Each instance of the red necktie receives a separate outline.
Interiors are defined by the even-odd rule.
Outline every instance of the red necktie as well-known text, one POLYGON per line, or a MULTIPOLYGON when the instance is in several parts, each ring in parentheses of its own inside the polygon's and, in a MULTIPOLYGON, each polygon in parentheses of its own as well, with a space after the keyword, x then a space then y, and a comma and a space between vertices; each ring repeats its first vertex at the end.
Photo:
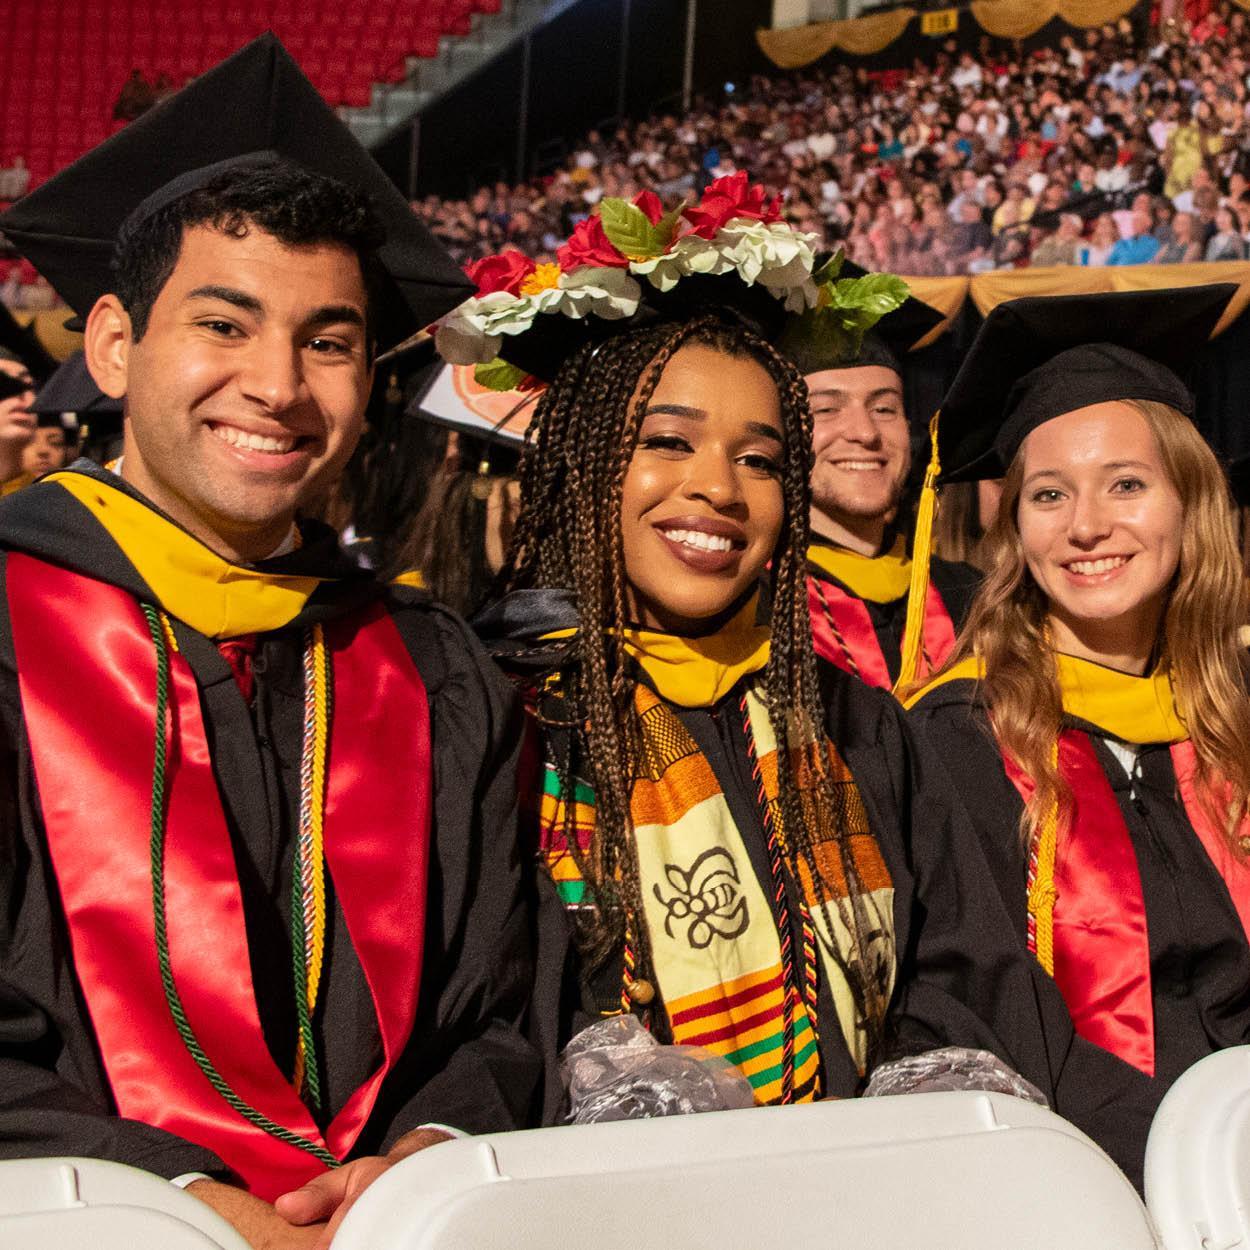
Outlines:
POLYGON ((257 646, 257 634, 249 634, 232 639, 217 642, 218 650, 229 665, 237 685, 246 702, 251 703, 255 692, 255 682, 253 668, 253 659, 257 646))

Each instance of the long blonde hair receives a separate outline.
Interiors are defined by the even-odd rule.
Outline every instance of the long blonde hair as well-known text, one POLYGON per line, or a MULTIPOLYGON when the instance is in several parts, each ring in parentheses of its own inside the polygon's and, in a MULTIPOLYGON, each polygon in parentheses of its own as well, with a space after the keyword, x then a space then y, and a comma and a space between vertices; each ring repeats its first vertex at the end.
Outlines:
MULTIPOLYGON (((1154 435, 1167 476, 1182 501, 1183 517, 1179 563, 1168 597, 1156 646, 1156 660, 1169 671, 1177 704, 1189 731, 1197 760, 1199 788, 1210 815, 1240 854, 1235 832, 1250 803, 1250 704, 1242 671, 1237 631, 1247 620, 1248 599, 1227 483, 1216 457, 1189 420, 1166 404, 1144 401, 1125 401, 1143 416, 1154 435)), ((1018 452, 1006 474, 999 512, 985 539, 988 572, 947 668, 972 655, 979 659, 984 675, 981 688, 998 744, 1035 785, 1023 817, 1021 833, 1028 845, 1051 806, 1058 803, 1061 822, 1069 813, 1071 797, 1053 754, 1062 726, 1063 707, 1055 667, 1037 659, 1052 650, 1046 634, 1048 603, 1027 569, 1017 518, 1023 479, 1023 454, 1018 452)))

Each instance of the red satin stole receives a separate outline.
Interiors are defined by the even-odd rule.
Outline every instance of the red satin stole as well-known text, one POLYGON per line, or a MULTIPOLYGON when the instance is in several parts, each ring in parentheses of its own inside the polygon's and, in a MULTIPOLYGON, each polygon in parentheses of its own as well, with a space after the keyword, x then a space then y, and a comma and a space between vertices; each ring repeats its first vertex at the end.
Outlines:
MULTIPOLYGON (((836 584, 808 574, 808 594, 814 646, 817 654, 872 686, 889 689, 894 683, 865 602, 836 584)), ((954 650, 955 632, 952 620, 936 587, 930 582, 927 592, 923 622, 923 638, 918 677, 924 678, 939 668, 954 650)))
MULTIPOLYGON (((208 748, 194 673, 179 654, 171 653, 166 881, 169 941, 176 982, 193 1029, 213 1063, 242 1098, 274 1121, 343 1158, 351 1151, 413 1029, 421 970, 431 801, 429 718, 425 690, 394 623, 379 605, 362 616, 325 626, 335 679, 325 818, 326 865, 373 1000, 383 1052, 380 1067, 348 1100, 323 1135, 267 1049, 260 1027, 232 846, 208 748), (402 731, 403 750, 383 750, 402 731)), ((154 735, 155 650, 136 600, 121 590, 30 557, 11 553, 7 565, 8 596, 22 701, 49 848, 66 915, 75 965, 118 1111, 213 1150, 261 1197, 269 1201, 325 1170, 317 1159, 247 1123, 212 1089, 177 1035, 162 989, 156 957, 148 844, 154 735)))
MULTIPOLYGON (((1250 938, 1250 864, 1235 856, 1226 833, 1213 822, 1202 802, 1197 787, 1197 761, 1192 741, 1187 740, 1171 746, 1171 755, 1178 786, 1188 817, 1212 862, 1224 881, 1242 924, 1243 930, 1250 938)), ((1250 835, 1250 818, 1242 823, 1241 836, 1250 835)))
MULTIPOLYGON (((1061 831, 1055 866, 1054 975, 1080 1035, 1119 1056, 1148 1075, 1154 1075, 1154 1025, 1149 944, 1145 905, 1134 849, 1117 800, 1088 736, 1070 729, 1060 736, 1059 766, 1072 792, 1074 807, 1070 822, 1061 831)), ((1225 835, 1213 824, 1199 800, 1195 782, 1195 757, 1192 743, 1186 740, 1170 747, 1173 765, 1186 815, 1228 889, 1245 931, 1250 935, 1250 869, 1233 855, 1225 835)), ((1007 774, 1025 801, 1034 787, 1013 762, 1003 757, 1007 774)))
MULTIPOLYGON (((1055 862, 1054 974, 1078 1034, 1113 1053, 1149 1075, 1154 1074, 1154 1024, 1146 914, 1134 849, 1116 797, 1087 735, 1069 730, 1060 734, 1059 768, 1071 791, 1074 806, 1068 823, 1061 827, 1055 862)), ((1035 787, 1012 760, 1003 757, 1007 773, 1025 802, 1035 787)))

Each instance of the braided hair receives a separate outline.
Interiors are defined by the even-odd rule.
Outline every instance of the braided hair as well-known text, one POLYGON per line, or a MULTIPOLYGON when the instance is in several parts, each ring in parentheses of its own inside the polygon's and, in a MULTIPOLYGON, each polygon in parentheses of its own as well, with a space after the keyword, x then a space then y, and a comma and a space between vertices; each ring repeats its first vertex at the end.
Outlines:
POLYGON ((628 933, 633 939, 641 977, 650 963, 630 805, 633 781, 643 757, 624 633, 628 620, 621 517, 622 491, 642 419, 666 366, 681 347, 699 345, 759 363, 777 385, 783 429, 783 525, 771 568, 771 649, 760 692, 778 743, 778 803, 792 872, 805 867, 810 881, 826 883, 822 940, 839 959, 872 1045, 880 1041, 887 981, 870 946, 885 927, 855 862, 842 797, 833 781, 811 635, 806 583, 812 432, 805 382, 797 369, 754 329, 728 310, 711 309, 682 324, 652 324, 583 348, 565 363, 538 404, 520 471, 521 509, 502 577, 504 589, 564 588, 573 593, 580 624, 568 669, 560 675, 568 716, 545 724, 569 731, 567 758, 556 761, 563 793, 571 795, 578 767, 596 795, 596 833, 584 852, 571 828, 574 803, 566 803, 565 844, 592 890, 596 905, 578 932, 579 947, 592 969, 608 960, 628 933), (823 827, 832 839, 846 892, 834 888, 809 826, 823 827), (849 958, 841 960, 828 898, 853 940, 849 958), (815 788, 802 796, 796 778, 795 755, 807 761, 815 788))

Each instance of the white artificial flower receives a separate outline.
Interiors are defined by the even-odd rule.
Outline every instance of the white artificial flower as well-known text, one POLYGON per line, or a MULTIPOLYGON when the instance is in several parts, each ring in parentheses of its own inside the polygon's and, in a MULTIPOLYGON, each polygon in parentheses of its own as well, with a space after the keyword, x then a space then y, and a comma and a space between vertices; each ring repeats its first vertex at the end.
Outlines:
POLYGON ((608 268, 585 268, 560 276, 558 285, 524 297, 501 291, 467 300, 437 323, 436 348, 444 359, 456 364, 488 363, 498 356, 501 336, 525 333, 539 315, 559 313, 576 319, 593 316, 611 320, 627 318, 635 313, 641 294, 638 284, 624 270, 608 268))

